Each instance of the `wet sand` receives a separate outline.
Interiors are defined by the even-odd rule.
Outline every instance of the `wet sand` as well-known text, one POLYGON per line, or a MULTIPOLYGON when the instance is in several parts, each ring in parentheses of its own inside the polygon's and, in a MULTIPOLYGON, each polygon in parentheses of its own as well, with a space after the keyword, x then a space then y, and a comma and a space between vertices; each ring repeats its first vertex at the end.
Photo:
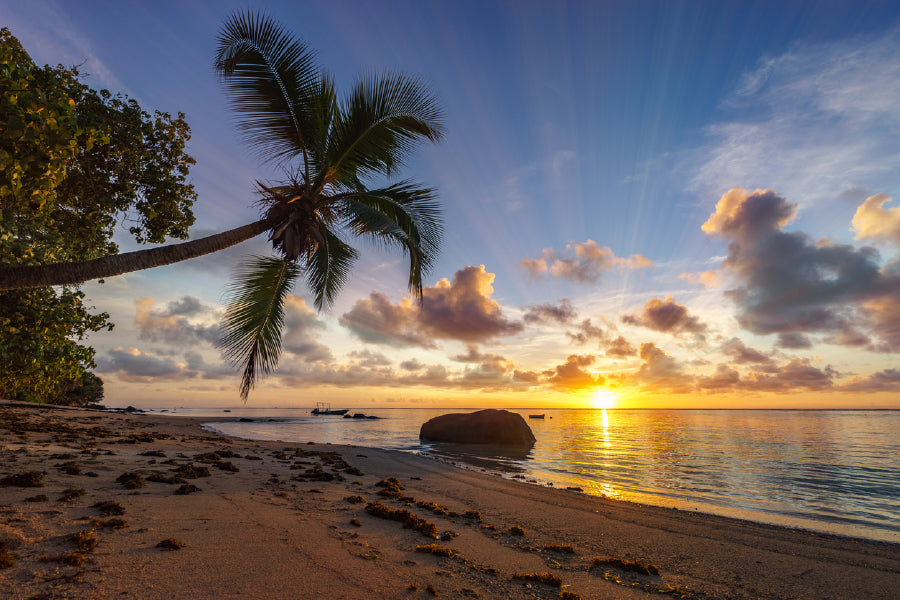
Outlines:
POLYGON ((350 446, 245 441, 212 434, 201 429, 201 419, 0 404, 0 482, 0 543, 7 543, 0 556, 0 592, 2 598, 320 598, 324 599, 509 598, 629 599, 634 598, 743 599, 895 599, 900 593, 900 545, 811 533, 690 512, 621 502, 494 477, 416 455, 350 446), (129 489, 126 474, 139 475, 143 485, 129 489), (170 539, 179 550, 157 546, 170 539))

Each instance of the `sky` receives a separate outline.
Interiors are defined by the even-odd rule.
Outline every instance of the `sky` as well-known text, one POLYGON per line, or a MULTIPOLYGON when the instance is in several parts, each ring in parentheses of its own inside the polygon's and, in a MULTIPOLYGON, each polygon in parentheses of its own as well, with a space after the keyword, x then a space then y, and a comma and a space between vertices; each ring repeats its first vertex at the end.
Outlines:
MULTIPOLYGON (((185 113, 193 132, 188 151, 197 161, 190 178, 198 193, 192 239, 256 221, 254 182, 276 182, 280 174, 258 161, 241 141, 212 67, 218 29, 233 11, 249 8, 267 13, 309 44, 343 91, 367 73, 395 71, 417 76, 431 88, 445 109, 447 134, 439 144, 422 146, 401 174, 439 189, 446 236, 420 305, 408 295, 405 258, 359 241, 363 257, 333 308, 318 314, 302 284, 288 297, 284 349, 277 371, 251 391, 248 407, 309 407, 322 400, 337 408, 403 407, 792 408, 900 408, 900 101, 900 4, 895 2, 459 1, 152 2, 36 1, 0 4, 0 17, 38 64, 77 64, 91 86, 129 94, 146 109, 185 113)), ((84 285, 90 305, 109 313, 116 328, 90 337, 109 406, 239 406, 240 369, 225 362, 214 344, 232 270, 245 256, 269 254, 265 235, 215 255, 84 285)), ((136 249, 136 243, 119 234, 120 249, 136 249)))

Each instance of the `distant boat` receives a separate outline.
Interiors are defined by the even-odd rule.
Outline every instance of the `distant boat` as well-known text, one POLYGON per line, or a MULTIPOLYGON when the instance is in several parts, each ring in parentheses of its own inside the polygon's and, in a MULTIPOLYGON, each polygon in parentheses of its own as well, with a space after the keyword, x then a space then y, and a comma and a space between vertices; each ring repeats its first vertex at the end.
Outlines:
POLYGON ((543 419, 545 418, 545 414, 530 414, 529 417, 529 419, 543 419))
POLYGON ((317 407, 311 411, 311 414, 316 415, 333 415, 337 416, 344 415, 350 410, 348 409, 343 409, 331 410, 330 404, 322 402, 317 402, 317 407))

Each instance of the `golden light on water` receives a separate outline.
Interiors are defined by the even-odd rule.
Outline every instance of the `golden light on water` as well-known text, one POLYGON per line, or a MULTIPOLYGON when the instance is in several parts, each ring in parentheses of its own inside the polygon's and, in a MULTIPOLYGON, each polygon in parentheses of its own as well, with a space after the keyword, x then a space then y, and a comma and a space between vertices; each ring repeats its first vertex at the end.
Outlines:
POLYGON ((617 397, 612 391, 601 389, 593 393, 591 400, 591 407, 597 409, 611 409, 616 407, 617 401, 617 397))

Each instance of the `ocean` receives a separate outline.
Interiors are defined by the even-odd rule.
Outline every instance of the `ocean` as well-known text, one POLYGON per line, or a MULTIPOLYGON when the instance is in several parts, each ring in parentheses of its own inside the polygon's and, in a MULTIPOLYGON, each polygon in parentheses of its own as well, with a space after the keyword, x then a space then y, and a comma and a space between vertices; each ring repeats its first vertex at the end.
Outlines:
POLYGON ((254 422, 219 422, 214 417, 227 415, 220 409, 176 409, 175 414, 210 417, 207 427, 224 434, 250 439, 323 442, 383 448, 436 456, 475 469, 540 485, 580 488, 585 493, 646 504, 692 510, 803 529, 900 543, 900 411, 806 410, 513 410, 526 418, 538 441, 528 454, 503 456, 481 451, 468 452, 419 442, 418 429, 429 418, 459 409, 366 409, 379 420, 346 419, 336 416, 312 416, 307 409, 231 409, 229 417, 250 417, 254 422), (538 412, 546 416, 541 420, 527 417, 538 412))

